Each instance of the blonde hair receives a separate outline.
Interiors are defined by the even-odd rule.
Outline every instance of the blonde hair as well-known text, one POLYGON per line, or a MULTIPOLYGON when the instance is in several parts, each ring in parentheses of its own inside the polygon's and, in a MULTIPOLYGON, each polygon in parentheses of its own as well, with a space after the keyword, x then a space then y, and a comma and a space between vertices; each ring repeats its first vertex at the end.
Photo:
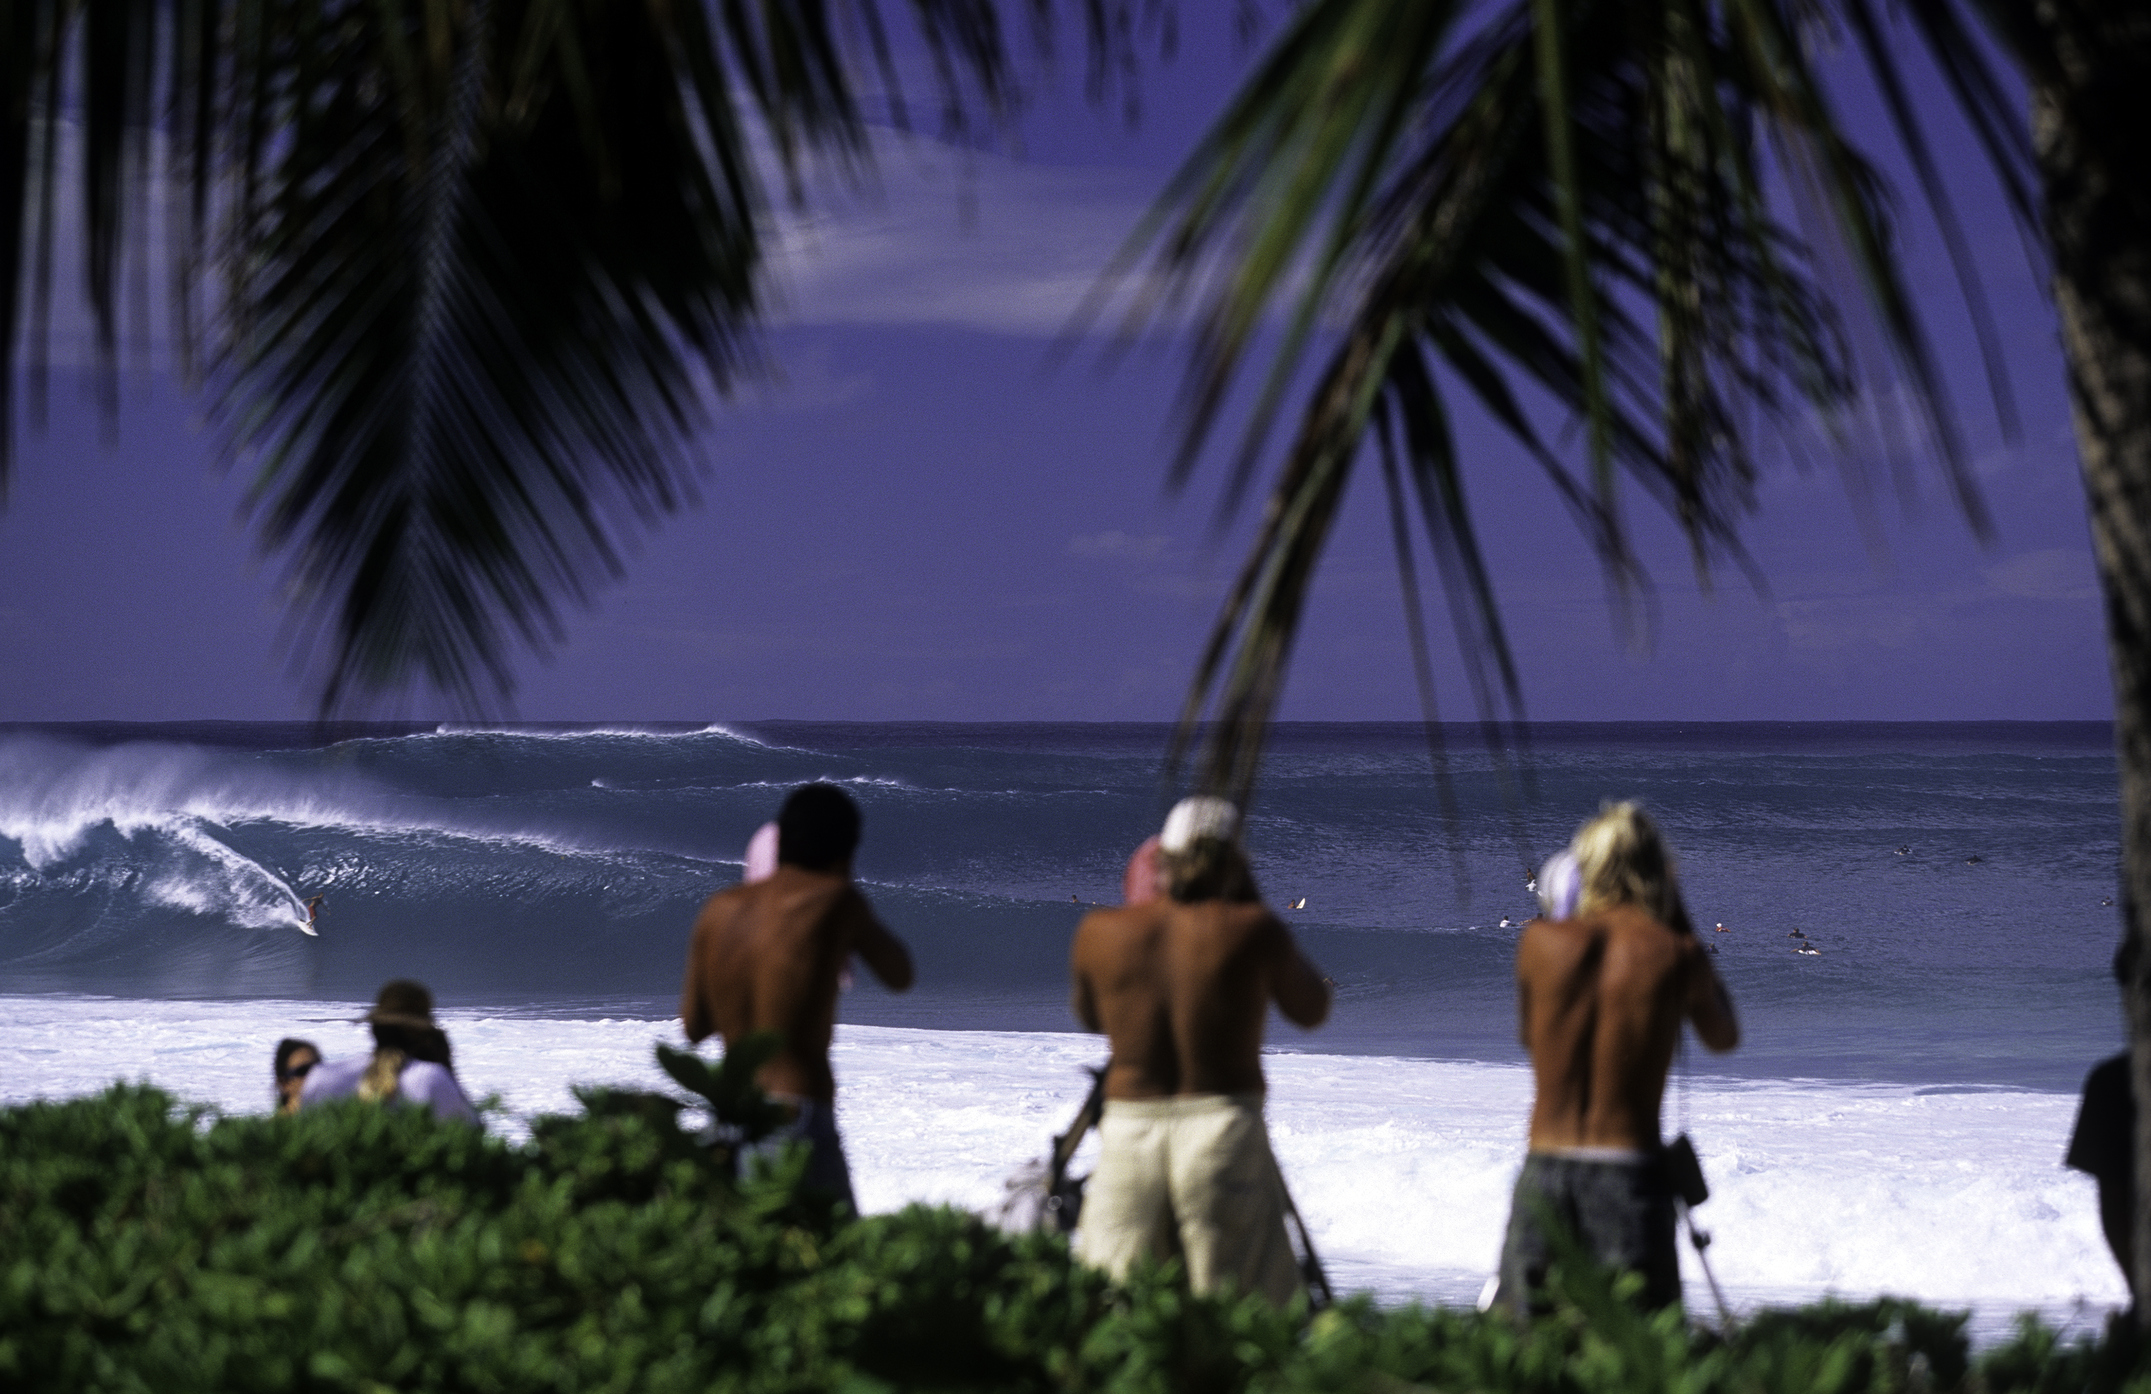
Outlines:
POLYGON ((1161 851, 1158 858, 1166 874, 1168 895, 1175 902, 1192 903, 1214 900, 1248 903, 1260 900, 1244 853, 1230 840, 1204 835, 1195 837, 1190 845, 1178 851, 1161 851))
POLYGON ((368 1102, 383 1102, 396 1099, 400 1086, 400 1075, 409 1058, 403 1050, 385 1046, 377 1048, 357 1088, 357 1097, 368 1102))
POLYGON ((1657 826, 1635 802, 1623 801, 1603 803, 1599 814, 1579 828, 1569 847, 1580 873, 1581 887, 1576 909, 1578 915, 1601 911, 1622 904, 1635 904, 1671 928, 1688 928, 1687 916, 1681 901, 1672 857, 1657 826))

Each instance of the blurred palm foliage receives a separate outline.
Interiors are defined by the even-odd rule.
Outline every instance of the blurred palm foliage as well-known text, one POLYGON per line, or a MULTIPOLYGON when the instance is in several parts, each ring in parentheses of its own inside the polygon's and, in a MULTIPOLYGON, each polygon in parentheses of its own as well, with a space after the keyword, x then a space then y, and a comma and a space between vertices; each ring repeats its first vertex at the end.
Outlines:
MULTIPOLYGON (((800 197, 809 164, 856 176, 868 166, 870 120, 907 122, 901 70, 913 59, 930 72, 944 134, 987 135, 1019 102, 1003 8, 987 0, 905 0, 893 29, 876 0, 0 0, 0 484, 14 443, 19 371, 34 410, 43 403, 57 238, 81 252, 107 409, 113 405, 127 275, 140 282, 149 236, 164 241, 176 354, 188 376, 205 379, 232 457, 248 462, 248 504, 263 548, 286 563, 297 633, 320 636, 323 713, 425 683, 468 707, 509 691, 512 653, 557 639, 560 607, 620 568, 624 542, 695 494, 694 436, 725 389, 754 367, 771 186, 800 197)), ((1131 67, 1143 0, 1076 0, 1097 96, 1131 67)), ((1048 0, 1006 6, 1049 53, 1057 16, 1048 0)))
POLYGON ((1993 65, 1977 22, 1952 0, 1905 0, 1891 22, 1871 0, 1501 0, 1311 0, 1300 5, 1129 242, 1090 309, 1136 332, 1165 315, 1194 317, 1176 483, 1232 417, 1227 516, 1255 489, 1274 432, 1287 430, 1255 539, 1217 617, 1183 714, 1182 751, 1206 733, 1196 784, 1243 798, 1255 780, 1264 724, 1276 707, 1305 602, 1349 483, 1364 462, 1380 472, 1430 737, 1438 712, 1415 552, 1424 545, 1448 603, 1479 716, 1496 727, 1523 714, 1521 686, 1469 502, 1456 429, 1461 397, 1508 432, 1543 472, 1604 567, 1623 623, 1638 631, 1650 600, 1623 500, 1623 478, 1675 519, 1705 585, 1728 563, 1756 578, 1738 530, 1754 503, 1759 458, 1774 446, 1837 445, 1864 428, 1932 449, 1975 532, 1989 530, 1934 355, 1905 286, 1888 186, 1840 120, 1824 74, 1825 55, 1849 50, 1875 87, 1954 258, 2006 430, 2015 430, 1995 332, 1897 52, 1915 36, 1990 155, 2012 209, 2030 227, 2034 163, 2019 98, 1993 65), (1581 423, 1584 448, 1572 463, 1540 427, 1548 415, 1581 423))
POLYGON ((1677 1308, 1645 1315, 1627 1300, 1639 1280, 1557 1264, 1552 1311, 1527 1326, 1467 1310, 1380 1307, 1361 1295, 1313 1317, 1254 1298, 1191 1296, 1174 1264, 1140 1270, 1120 1287, 1075 1261, 1057 1233, 1009 1236, 958 1210, 920 1206, 853 1222, 800 1199, 805 1150, 741 1183, 678 1122, 679 1098, 584 1088, 582 1113, 537 1118, 521 1144, 414 1109, 346 1102, 283 1117, 217 1115, 146 1087, 117 1085, 100 1096, 0 1108, 0 1388, 238 1393, 242 1391, 971 1390, 1216 1394, 1467 1389, 1496 1394, 1925 1394, 2119 1390, 2139 1369, 2130 1328, 2070 1343, 2033 1321, 2011 1343, 1972 1360, 1958 1315, 1891 1300, 1757 1312, 1728 1339, 1686 1324, 1677 1308))

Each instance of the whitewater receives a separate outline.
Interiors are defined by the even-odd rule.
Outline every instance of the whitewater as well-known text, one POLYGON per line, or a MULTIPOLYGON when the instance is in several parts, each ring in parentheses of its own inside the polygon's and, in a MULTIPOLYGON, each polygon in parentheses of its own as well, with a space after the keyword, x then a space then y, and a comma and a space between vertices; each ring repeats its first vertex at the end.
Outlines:
MULTIPOLYGON (((2092 1183, 2057 1165, 2075 1107, 2069 1096, 2001 1089, 1697 1078, 1683 1086, 1689 1130, 1700 1140, 1714 1195, 1697 1216, 1714 1238, 1710 1258, 1735 1307, 1893 1294, 1972 1312, 1975 1337, 1993 1341, 2026 1309, 2070 1330, 2090 1327, 2127 1295, 2099 1235, 2092 1183)), ((1391 1301, 1472 1302, 1495 1265, 1521 1151, 1531 1083, 1523 1066, 1274 1052, 1267 1056, 1270 1125, 1278 1157, 1336 1286, 1391 1301)), ((1102 1043, 1075 1034, 940 1031, 845 1025, 832 1054, 840 1083, 838 1113, 863 1211, 878 1214, 918 1202, 992 1211, 1017 1163, 1041 1154, 1077 1107, 1102 1043)), ((270 1049, 286 1033, 316 1041, 332 1058, 370 1049, 355 1002, 162 1003, 39 996, 0 998, 0 1103, 87 1094, 117 1079, 141 1080, 233 1113, 267 1111, 270 1049)), ((652 1055, 655 1042, 683 1045, 676 1022, 606 1018, 571 1020, 450 1012, 443 1015, 468 1092, 499 1097, 489 1125, 514 1137, 533 1114, 574 1110, 575 1083, 670 1090, 652 1055)), ((1684 1244, 1690 1307, 1707 1311, 1708 1291, 1684 1244)))
MULTIPOLYGON (((1666 1099, 1666 1128, 1695 1136, 1715 1192, 1700 1213, 1717 1273, 1738 1305, 1897 1294, 1971 1311, 1980 1340, 1995 1339, 2021 1309, 2083 1327, 2126 1298, 2098 1230, 2092 1183, 2060 1166, 2083 1074, 2123 1039, 2114 982, 2115 767, 2103 725, 1534 727, 1528 749, 1491 755, 1452 733, 1447 818, 1416 726, 1287 726, 1277 730, 1245 836, 1261 883, 1308 953, 1338 984, 1333 1019, 1314 1034, 1272 1022, 1270 1119, 1283 1166, 1337 1283, 1394 1301, 1470 1302, 1495 1264, 1531 1093, 1514 1021, 1514 928, 1533 908, 1524 877, 1604 797, 1640 797, 1669 832, 1692 906, 1743 1018, 1740 1051, 1689 1057, 1666 1099)), ((671 1039, 688 924, 703 898, 738 877, 744 843, 794 784, 841 781, 866 813, 857 880, 918 963, 919 987, 897 996, 865 980, 839 1003, 839 1115, 866 1210, 926 1201, 990 1210, 1010 1174, 1068 1122, 1103 1043, 1070 1029, 1068 939, 1085 905, 1115 900, 1123 861, 1163 812, 1161 726, 731 723, 674 727, 0 726, 0 1102, 69 1097, 135 1078, 226 1111, 266 1109, 273 1044, 296 1034, 339 1056, 367 1048, 354 1018, 386 978, 417 976, 436 991, 470 1092, 500 1096, 491 1126, 516 1136, 533 1113, 572 1108, 574 1082, 663 1087, 651 1046, 671 1039), (317 938, 299 929, 314 895, 326 896, 317 938)), ((1709 1299, 1685 1250, 1691 1309, 1709 1299)))

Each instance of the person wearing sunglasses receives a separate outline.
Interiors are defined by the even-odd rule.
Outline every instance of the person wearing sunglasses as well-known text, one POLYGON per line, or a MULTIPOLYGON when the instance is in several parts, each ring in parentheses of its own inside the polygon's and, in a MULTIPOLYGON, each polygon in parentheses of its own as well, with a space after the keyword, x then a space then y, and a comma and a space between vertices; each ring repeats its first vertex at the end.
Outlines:
POLYGON ((306 1076, 323 1058, 314 1043, 300 1039, 286 1037, 277 1044, 274 1061, 274 1081, 275 1112, 281 1116, 297 1113, 306 1076))

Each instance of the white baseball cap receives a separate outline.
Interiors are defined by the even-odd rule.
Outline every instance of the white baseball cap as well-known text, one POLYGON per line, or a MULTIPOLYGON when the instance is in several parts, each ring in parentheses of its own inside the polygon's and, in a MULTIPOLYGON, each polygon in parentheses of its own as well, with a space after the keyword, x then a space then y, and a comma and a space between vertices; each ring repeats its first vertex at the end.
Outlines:
POLYGON ((1231 802, 1215 796, 1193 796, 1182 800, 1173 807, 1166 820, 1160 838, 1160 850, 1168 854, 1185 852, 1197 839, 1207 837, 1230 842, 1235 837, 1239 821, 1239 811, 1231 802))

